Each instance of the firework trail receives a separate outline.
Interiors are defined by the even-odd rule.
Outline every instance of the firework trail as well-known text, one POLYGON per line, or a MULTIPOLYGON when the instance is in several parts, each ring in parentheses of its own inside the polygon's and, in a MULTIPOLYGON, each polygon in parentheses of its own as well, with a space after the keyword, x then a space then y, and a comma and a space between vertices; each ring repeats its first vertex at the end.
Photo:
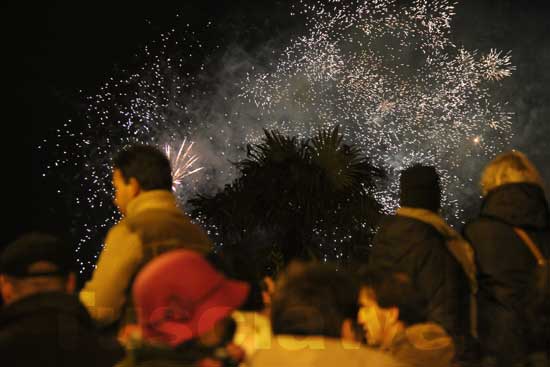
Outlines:
MULTIPOLYGON (((305 5, 301 2, 292 9, 293 14, 306 20, 307 32, 290 40, 285 48, 264 50, 262 56, 270 55, 268 64, 236 48, 226 52, 216 75, 206 75, 207 67, 190 68, 203 47, 191 30, 165 32, 157 43, 147 46, 139 57, 144 62, 137 71, 110 78, 96 94, 87 97, 86 129, 59 131, 58 138, 65 144, 76 144, 80 155, 68 157, 65 152, 55 166, 76 166, 80 168, 81 191, 75 203, 84 209, 77 224, 85 230, 77 250, 92 246, 99 251, 105 230, 118 219, 115 211, 105 219, 92 218, 88 215, 111 201, 112 191, 109 180, 112 155, 128 144, 139 142, 159 146, 183 140, 174 161, 174 150, 165 151, 171 156, 175 174, 177 193, 182 200, 200 191, 212 192, 234 179, 233 162, 244 157, 246 144, 257 142, 263 137, 263 128, 274 129, 303 138, 310 137, 319 129, 340 125, 346 141, 357 145, 378 165, 389 170, 389 183, 376 194, 389 212, 397 206, 397 175, 399 170, 415 163, 433 164, 438 167, 446 195, 444 206, 447 216, 462 220, 460 203, 473 195, 472 178, 482 162, 501 150, 512 139, 511 118, 505 103, 492 98, 493 92, 513 71, 509 55, 492 49, 485 54, 467 50, 451 41, 451 21, 454 14, 453 2, 438 0, 414 0, 410 6, 399 6, 395 0, 366 0, 346 2, 334 1, 305 5), (201 156, 201 169, 192 169, 196 156, 201 156)), ((90 268, 95 260, 81 258, 81 268, 90 268)))
POLYGON ((191 150, 194 144, 193 142, 187 144, 187 139, 184 139, 175 157, 171 145, 166 144, 164 148, 165 153, 170 161, 171 162, 173 183, 172 186, 173 191, 176 191, 178 186, 182 184, 183 179, 197 172, 201 171, 204 167, 193 168, 193 166, 200 158, 196 155, 191 153, 191 150))

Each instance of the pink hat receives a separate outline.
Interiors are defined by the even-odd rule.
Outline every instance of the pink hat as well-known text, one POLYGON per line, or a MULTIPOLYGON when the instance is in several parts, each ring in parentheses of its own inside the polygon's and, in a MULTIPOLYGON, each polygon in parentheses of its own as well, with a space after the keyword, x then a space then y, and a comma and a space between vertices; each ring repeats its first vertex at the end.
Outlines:
POLYGON ((187 250, 174 250, 157 257, 144 266, 135 279, 133 287, 133 298, 138 314, 138 321, 145 339, 152 339, 174 346, 195 338, 211 330, 217 322, 227 317, 246 300, 250 286, 243 282, 228 279, 214 269, 203 256, 195 252, 187 250))

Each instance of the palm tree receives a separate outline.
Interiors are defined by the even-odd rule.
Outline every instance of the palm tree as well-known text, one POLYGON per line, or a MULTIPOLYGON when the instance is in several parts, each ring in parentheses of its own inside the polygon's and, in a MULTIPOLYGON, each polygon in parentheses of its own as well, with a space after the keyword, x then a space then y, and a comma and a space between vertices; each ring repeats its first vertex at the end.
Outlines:
POLYGON ((200 196, 190 201, 193 208, 192 214, 208 226, 214 228, 214 240, 223 246, 247 253, 250 259, 273 271, 295 257, 325 259, 345 263, 367 256, 374 226, 379 218, 381 206, 373 196, 376 181, 383 177, 383 172, 369 163, 357 147, 345 144, 337 126, 331 130, 323 130, 311 139, 301 139, 285 136, 276 131, 265 131, 265 136, 261 144, 247 145, 247 157, 236 164, 241 176, 214 196, 200 196))

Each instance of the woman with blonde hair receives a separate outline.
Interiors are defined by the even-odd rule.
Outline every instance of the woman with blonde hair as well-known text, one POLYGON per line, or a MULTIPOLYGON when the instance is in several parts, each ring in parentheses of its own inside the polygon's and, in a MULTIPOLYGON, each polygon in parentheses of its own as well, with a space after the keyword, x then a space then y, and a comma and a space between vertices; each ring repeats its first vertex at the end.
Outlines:
POLYGON ((522 152, 515 151, 499 154, 484 169, 481 179, 481 189, 483 200, 479 216, 467 224, 464 230, 464 235, 474 248, 478 274, 479 289, 477 294, 478 318, 478 333, 485 365, 508 366, 548 366, 548 329, 543 320, 548 320, 550 310, 532 308, 537 290, 534 280, 541 258, 548 258, 550 254, 550 217, 542 179, 537 169, 522 152))
POLYGON ((484 169, 481 180, 481 185, 482 195, 485 196, 492 190, 502 185, 517 183, 529 183, 543 187, 544 185, 541 177, 537 169, 528 159, 525 154, 514 150, 512 151, 500 154, 491 161, 484 169))

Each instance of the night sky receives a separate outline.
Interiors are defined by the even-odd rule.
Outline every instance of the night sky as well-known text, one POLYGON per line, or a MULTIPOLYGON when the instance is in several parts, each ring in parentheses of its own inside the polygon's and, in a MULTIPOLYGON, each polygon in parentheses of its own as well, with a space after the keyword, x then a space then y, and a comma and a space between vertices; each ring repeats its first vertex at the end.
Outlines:
POLYGON ((300 27, 288 15, 290 9, 287 2, 278 1, 262 3, 257 1, 237 1, 225 2, 208 0, 204 1, 167 1, 146 3, 123 1, 106 3, 96 2, 86 5, 78 2, 60 1, 37 5, 22 4, 5 14, 15 14, 8 19, 5 34, 15 65, 16 104, 8 124, 8 139, 13 139, 18 146, 15 151, 5 146, 6 171, 16 172, 8 182, 9 215, 2 234, 2 244, 21 233, 35 229, 52 231, 63 236, 71 217, 71 209, 62 204, 55 193, 59 185, 55 178, 44 179, 41 175, 50 157, 37 151, 36 147, 43 138, 51 138, 68 119, 78 120, 83 108, 85 94, 92 93, 100 87, 108 76, 115 75, 117 70, 128 67, 136 62, 135 53, 160 33, 174 27, 182 30, 187 25, 201 31, 210 20, 217 25, 204 41, 206 54, 210 54, 221 40, 240 42, 245 47, 251 47, 276 35, 286 34, 290 28, 300 27))
MULTIPOLYGON (((137 50, 160 33, 173 27, 177 29, 188 24, 199 33, 210 20, 214 24, 204 40, 205 55, 216 55, 215 46, 234 42, 249 50, 273 39, 283 40, 302 29, 301 18, 289 16, 291 1, 250 1, 190 0, 145 2, 113 1, 109 3, 64 1, 25 3, 4 12, 4 57, 14 62, 16 68, 3 70, 15 83, 15 104, 6 107, 13 112, 4 117, 4 140, 17 146, 11 148, 4 144, 4 176, 7 183, 8 204, 2 234, 2 245, 24 231, 36 229, 46 230, 71 238, 67 233, 73 208, 63 204, 55 192, 59 185, 55 177, 42 178, 43 167, 49 158, 46 150, 39 152, 35 148, 44 137, 50 137, 69 119, 78 120, 84 102, 83 95, 94 92, 108 76, 115 75, 120 68, 127 68, 139 61, 134 56, 137 50)), ((453 36, 468 48, 486 50, 492 48, 511 50, 517 70, 501 91, 503 97, 511 100, 511 110, 516 113, 514 124, 521 127, 512 145, 525 151, 542 170, 546 179, 550 180, 550 153, 547 148, 550 135, 550 7, 547 1, 495 0, 467 0, 458 3, 453 36)))

